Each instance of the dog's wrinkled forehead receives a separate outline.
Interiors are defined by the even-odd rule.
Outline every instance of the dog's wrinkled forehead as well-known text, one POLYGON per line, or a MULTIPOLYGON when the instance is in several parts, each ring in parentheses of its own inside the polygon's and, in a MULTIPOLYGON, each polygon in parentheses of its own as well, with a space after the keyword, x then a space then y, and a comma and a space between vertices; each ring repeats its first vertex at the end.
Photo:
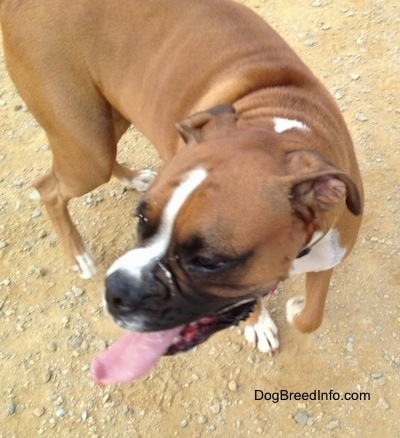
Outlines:
POLYGON ((197 187, 198 188, 207 176, 207 171, 201 168, 197 168, 186 173, 179 184, 174 190, 162 213, 160 223, 158 228, 154 235, 152 235, 144 247, 138 248, 130 251, 115 261, 108 271, 108 275, 119 269, 130 271, 138 276, 140 269, 152 260, 162 258, 166 252, 170 243, 171 238, 176 217, 185 202, 197 187))

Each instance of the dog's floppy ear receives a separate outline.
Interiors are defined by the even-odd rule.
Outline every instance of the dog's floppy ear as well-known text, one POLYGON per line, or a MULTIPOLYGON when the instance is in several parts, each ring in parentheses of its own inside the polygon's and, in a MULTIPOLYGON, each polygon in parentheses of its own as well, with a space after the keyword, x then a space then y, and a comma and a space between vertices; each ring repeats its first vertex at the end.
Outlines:
POLYGON ((359 215, 362 211, 362 203, 360 193, 358 187, 350 176, 323 160, 318 154, 308 151, 297 151, 289 153, 287 163, 291 187, 290 196, 290 200, 296 212, 304 217, 328 210, 336 205, 345 197, 347 207, 352 214, 359 215))
POLYGON ((198 143, 214 137, 218 137, 222 135, 236 124, 237 118, 234 107, 230 105, 218 105, 208 110, 196 113, 176 124, 176 127, 179 133, 187 145, 198 143))

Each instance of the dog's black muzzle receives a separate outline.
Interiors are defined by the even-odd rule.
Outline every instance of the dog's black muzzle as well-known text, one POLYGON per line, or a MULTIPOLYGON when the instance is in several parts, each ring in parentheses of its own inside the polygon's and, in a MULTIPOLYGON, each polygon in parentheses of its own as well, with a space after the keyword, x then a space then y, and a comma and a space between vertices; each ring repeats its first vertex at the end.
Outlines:
POLYGON ((150 266, 146 265, 141 271, 140 276, 136 277, 125 269, 119 269, 110 274, 106 279, 106 285, 105 298, 107 310, 118 324, 124 329, 136 331, 153 331, 164 330, 187 324, 206 316, 217 314, 225 308, 234 305, 238 298, 232 299, 212 296, 196 290, 185 291, 177 285, 170 271, 160 262, 155 262, 150 266))

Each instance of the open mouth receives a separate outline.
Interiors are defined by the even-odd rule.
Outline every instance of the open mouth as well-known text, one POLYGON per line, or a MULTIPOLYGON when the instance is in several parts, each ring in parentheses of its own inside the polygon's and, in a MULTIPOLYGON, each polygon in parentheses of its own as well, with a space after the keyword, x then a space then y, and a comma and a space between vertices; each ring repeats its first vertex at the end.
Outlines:
POLYGON ((215 315, 202 318, 185 326, 180 326, 172 329, 155 332, 126 332, 123 337, 93 360, 91 368, 92 378, 100 385, 131 382, 147 374, 153 367, 162 355, 171 355, 181 352, 187 351, 207 339, 216 332, 232 325, 236 325, 253 311, 256 300, 251 300, 227 308, 215 315))
POLYGON ((202 318, 183 327, 179 334, 173 339, 173 341, 164 355, 173 355, 180 352, 184 352, 205 341, 213 334, 223 329, 233 325, 237 325, 241 321, 248 317, 253 310, 256 301, 250 301, 239 305, 233 306, 224 310, 215 316, 202 318))

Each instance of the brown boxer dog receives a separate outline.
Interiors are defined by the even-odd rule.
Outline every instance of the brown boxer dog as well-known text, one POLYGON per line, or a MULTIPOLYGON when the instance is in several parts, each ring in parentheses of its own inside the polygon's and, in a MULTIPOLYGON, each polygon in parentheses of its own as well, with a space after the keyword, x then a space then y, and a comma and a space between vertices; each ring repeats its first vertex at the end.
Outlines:
POLYGON ((107 0, 70 2, 66 0, 1 0, 1 17, 7 65, 22 98, 45 130, 53 153, 53 170, 34 182, 63 247, 83 278, 96 274, 95 262, 67 213, 68 200, 85 194, 115 175, 132 188, 146 190, 155 176, 151 171, 132 171, 116 162, 116 144, 131 122, 151 140, 166 163, 137 209, 139 246, 115 261, 106 276, 105 306, 118 325, 129 331, 117 344, 94 361, 93 376, 100 383, 130 381, 147 372, 160 356, 186 350, 220 329, 249 317, 244 336, 267 353, 278 349, 276 325, 258 302, 288 276, 307 272, 306 297, 288 300, 287 320, 305 333, 320 326, 332 270, 349 254, 356 240, 362 213, 362 184, 351 139, 339 109, 324 87, 282 39, 254 12, 230 0, 121 0, 117 3, 107 0))

